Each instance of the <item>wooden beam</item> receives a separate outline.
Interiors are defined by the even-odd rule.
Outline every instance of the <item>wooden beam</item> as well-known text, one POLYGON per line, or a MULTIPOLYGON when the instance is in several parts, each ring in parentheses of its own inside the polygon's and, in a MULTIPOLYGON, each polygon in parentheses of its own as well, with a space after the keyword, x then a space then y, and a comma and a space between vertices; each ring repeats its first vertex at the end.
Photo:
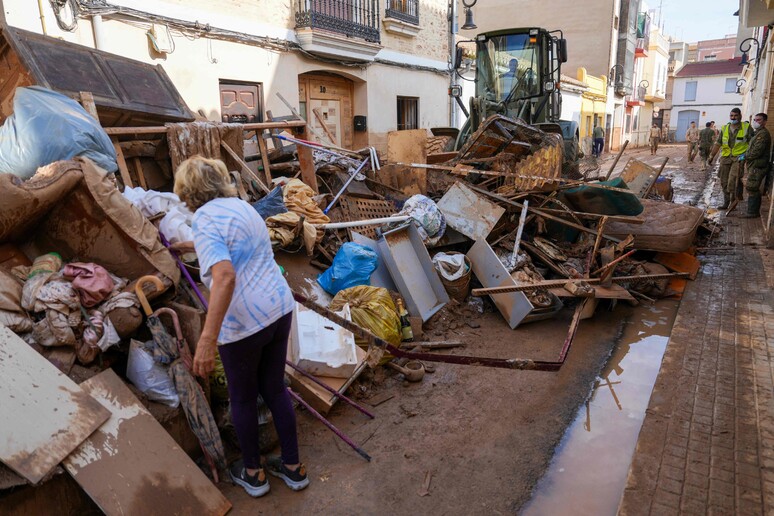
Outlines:
POLYGON ((141 161, 139 157, 131 158, 135 169, 140 186, 145 190, 148 190, 147 184, 145 178, 142 168, 141 161))
MULTIPOLYGON (((312 151, 309 147, 302 145, 296 145, 300 166, 301 180, 311 188, 317 195, 319 191, 317 182, 316 171, 312 151)), ((307 139, 307 132, 305 127, 301 139, 307 139)))
POLYGON ((332 144, 338 146, 338 142, 336 139, 334 134, 332 134, 324 119, 319 107, 315 107, 312 111, 318 121, 323 129, 326 135, 332 144))
MULTIPOLYGON (((166 126, 151 126, 147 127, 113 127, 103 128, 108 135, 131 135, 154 134, 166 134, 167 130, 166 126)), ((302 119, 296 120, 254 123, 242 124, 242 128, 246 131, 251 130, 276 129, 298 128, 306 126, 306 122, 302 119)))
POLYGON ((84 108, 95 120, 99 121, 99 119, 93 95, 91 92, 83 91, 79 92, 81 103, 84 108))
POLYGON ((269 159, 268 155, 268 151, 266 143, 261 134, 256 130, 256 136, 260 154, 266 180, 266 184, 268 188, 271 188, 272 182, 271 168, 269 159))
POLYGON ((239 164, 242 172, 242 176, 249 185, 250 183, 249 179, 253 179, 262 190, 265 193, 269 193, 269 190, 260 179, 247 165, 227 143, 221 142, 222 147, 237 164, 239 164))
POLYGON ((131 179, 123 153, 117 139, 114 135, 111 139, 116 153, 117 159, 117 163, 121 177, 125 187, 135 187, 131 179))

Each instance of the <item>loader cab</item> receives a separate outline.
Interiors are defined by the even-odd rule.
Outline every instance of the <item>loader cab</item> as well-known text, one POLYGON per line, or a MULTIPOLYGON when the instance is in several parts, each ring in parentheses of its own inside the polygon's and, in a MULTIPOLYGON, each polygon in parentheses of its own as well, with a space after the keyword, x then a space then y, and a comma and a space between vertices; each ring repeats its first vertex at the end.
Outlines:
MULTIPOLYGON (((566 41, 559 30, 550 32, 539 28, 518 28, 481 33, 475 37, 475 95, 470 101, 469 117, 459 133, 455 146, 459 150, 485 119, 494 114, 501 114, 511 118, 519 118, 546 131, 561 134, 565 142, 565 160, 572 169, 577 163, 578 123, 561 120, 561 94, 559 88, 561 65, 567 61, 568 51, 566 41)), ((462 54, 460 50, 456 64, 459 69, 462 54)))
POLYGON ((559 120, 561 105, 558 90, 561 64, 566 58, 566 44, 564 39, 556 37, 542 29, 530 28, 499 31, 481 34, 475 38, 476 54, 475 97, 473 101, 474 126, 491 114, 499 113, 512 118, 520 118, 531 125, 559 120))

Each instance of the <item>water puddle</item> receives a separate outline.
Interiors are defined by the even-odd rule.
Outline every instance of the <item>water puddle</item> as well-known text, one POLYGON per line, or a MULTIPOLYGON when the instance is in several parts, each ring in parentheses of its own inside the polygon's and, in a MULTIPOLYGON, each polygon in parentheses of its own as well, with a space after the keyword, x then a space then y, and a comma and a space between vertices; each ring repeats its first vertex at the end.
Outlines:
POLYGON ((624 324, 623 333, 610 359, 595 383, 589 400, 580 409, 575 420, 568 428, 547 472, 537 485, 531 500, 521 513, 525 515, 615 515, 623 492, 633 453, 674 320, 678 301, 663 300, 653 306, 639 306, 624 324))

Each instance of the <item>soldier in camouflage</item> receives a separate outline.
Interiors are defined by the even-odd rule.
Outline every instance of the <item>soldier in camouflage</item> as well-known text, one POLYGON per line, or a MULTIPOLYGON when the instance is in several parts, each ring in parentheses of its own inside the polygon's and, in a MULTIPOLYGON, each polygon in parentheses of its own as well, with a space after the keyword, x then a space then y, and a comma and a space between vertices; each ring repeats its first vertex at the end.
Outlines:
POLYGON ((719 150, 721 154, 719 170, 719 176, 724 198, 720 209, 728 209, 731 202, 741 200, 743 190, 741 185, 744 169, 744 160, 752 134, 749 123, 741 121, 741 110, 733 107, 729 116, 729 123, 725 124, 719 133, 717 140, 712 150, 710 163, 719 150))
POLYGON ((751 127, 755 130, 746 153, 747 173, 746 189, 748 193, 748 202, 747 213, 742 217, 749 218, 756 218, 760 216, 761 196, 767 174, 768 175, 771 159, 771 135, 765 126, 767 122, 767 113, 758 113, 753 118, 751 127))
POLYGON ((699 149, 702 162, 702 170, 706 170, 708 164, 713 143, 716 137, 715 133, 711 127, 711 122, 707 122, 704 129, 699 134, 699 149))

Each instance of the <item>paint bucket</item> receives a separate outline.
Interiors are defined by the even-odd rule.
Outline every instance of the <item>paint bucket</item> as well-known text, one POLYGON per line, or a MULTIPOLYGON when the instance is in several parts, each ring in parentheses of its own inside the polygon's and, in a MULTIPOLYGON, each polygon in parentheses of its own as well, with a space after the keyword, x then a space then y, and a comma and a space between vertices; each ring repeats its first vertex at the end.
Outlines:
MULTIPOLYGON (((471 269, 471 265, 469 259, 465 255, 464 260, 466 271, 459 278, 452 280, 447 279, 439 271, 439 276, 444 287, 449 296, 461 303, 464 302, 470 291, 471 269)), ((456 255, 462 255, 462 253, 454 252, 448 252, 445 254, 456 255)))

